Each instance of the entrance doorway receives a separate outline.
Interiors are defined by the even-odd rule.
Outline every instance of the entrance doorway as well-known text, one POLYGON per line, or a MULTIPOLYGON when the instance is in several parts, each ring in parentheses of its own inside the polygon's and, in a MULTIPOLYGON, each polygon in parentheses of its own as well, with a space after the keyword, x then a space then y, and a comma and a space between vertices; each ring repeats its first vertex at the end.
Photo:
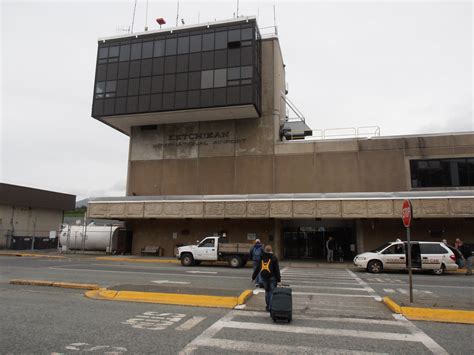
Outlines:
POLYGON ((354 221, 338 220, 322 221, 300 220, 284 221, 282 230, 283 236, 283 255, 285 259, 304 259, 325 260, 327 255, 326 246, 326 242, 331 235, 334 239, 336 247, 334 254, 334 260, 338 262, 338 256, 337 249, 341 247, 344 261, 352 260, 355 255, 355 246, 356 242, 354 221))

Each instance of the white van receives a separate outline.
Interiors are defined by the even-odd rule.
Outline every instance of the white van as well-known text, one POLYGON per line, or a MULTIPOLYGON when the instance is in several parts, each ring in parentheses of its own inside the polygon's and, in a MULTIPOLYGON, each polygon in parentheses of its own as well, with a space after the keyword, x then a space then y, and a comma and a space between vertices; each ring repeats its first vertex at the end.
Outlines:
MULTIPOLYGON (((442 274, 446 271, 453 271, 457 270, 458 266, 455 262, 457 257, 450 248, 443 243, 439 242, 412 241, 411 243, 412 267, 415 270, 428 270, 438 275, 442 274)), ((370 252, 366 252, 358 255, 354 258, 354 266, 365 269, 369 272, 374 273, 378 273, 384 270, 405 270, 407 266, 406 242, 390 242, 370 252)))

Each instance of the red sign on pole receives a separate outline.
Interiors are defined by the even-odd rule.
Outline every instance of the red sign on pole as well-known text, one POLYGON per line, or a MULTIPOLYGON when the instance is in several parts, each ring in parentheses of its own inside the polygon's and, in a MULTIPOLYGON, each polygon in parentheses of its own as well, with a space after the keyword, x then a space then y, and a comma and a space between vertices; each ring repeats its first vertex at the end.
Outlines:
POLYGON ((412 205, 410 200, 404 200, 402 206, 402 219, 403 223, 406 228, 410 227, 412 216, 412 205))

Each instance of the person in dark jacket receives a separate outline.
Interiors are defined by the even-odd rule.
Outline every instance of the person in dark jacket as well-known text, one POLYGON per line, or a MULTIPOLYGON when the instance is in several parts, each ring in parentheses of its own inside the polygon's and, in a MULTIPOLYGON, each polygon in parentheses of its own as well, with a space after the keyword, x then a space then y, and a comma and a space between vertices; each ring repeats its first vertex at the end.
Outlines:
POLYGON ((474 257, 473 257, 471 248, 460 240, 459 240, 458 245, 458 249, 462 254, 466 261, 466 266, 467 272, 466 270, 466 275, 472 275, 472 261, 474 257))
POLYGON ((271 307, 271 302, 273 294, 273 290, 277 287, 277 283, 281 282, 281 276, 277 257, 273 253, 271 245, 266 245, 264 251, 265 251, 261 258, 260 262, 257 267, 252 276, 252 281, 256 279, 257 275, 261 276, 262 281, 265 291, 266 310, 269 312, 271 307))
MULTIPOLYGON (((264 253, 263 246, 261 243, 260 239, 256 239, 255 242, 254 246, 250 249, 250 258, 252 259, 253 263, 253 271, 254 273, 257 268, 260 261, 261 257, 264 253)), ((260 275, 257 275, 255 286, 256 287, 263 287, 263 284, 260 275)))

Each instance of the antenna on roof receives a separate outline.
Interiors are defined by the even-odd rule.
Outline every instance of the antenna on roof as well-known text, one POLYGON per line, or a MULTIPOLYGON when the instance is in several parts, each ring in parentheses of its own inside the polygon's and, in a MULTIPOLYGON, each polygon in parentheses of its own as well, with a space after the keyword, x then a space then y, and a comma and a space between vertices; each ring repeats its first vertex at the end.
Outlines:
POLYGON ((176 23, 176 27, 178 27, 179 11, 179 0, 177 2, 177 8, 176 23))
POLYGON ((148 31, 147 21, 148 15, 148 2, 149 4, 148 0, 146 2, 145 20, 145 26, 144 31, 148 31))
POLYGON ((277 26, 276 19, 276 15, 275 4, 273 4, 273 8, 274 22, 275 34, 278 35, 277 26))
POLYGON ((236 16, 238 19, 239 15, 239 0, 237 0, 236 16))
POLYGON ((134 1, 134 6, 132 18, 131 29, 131 33, 133 33, 134 24, 136 9, 137 4, 137 0, 134 1))

